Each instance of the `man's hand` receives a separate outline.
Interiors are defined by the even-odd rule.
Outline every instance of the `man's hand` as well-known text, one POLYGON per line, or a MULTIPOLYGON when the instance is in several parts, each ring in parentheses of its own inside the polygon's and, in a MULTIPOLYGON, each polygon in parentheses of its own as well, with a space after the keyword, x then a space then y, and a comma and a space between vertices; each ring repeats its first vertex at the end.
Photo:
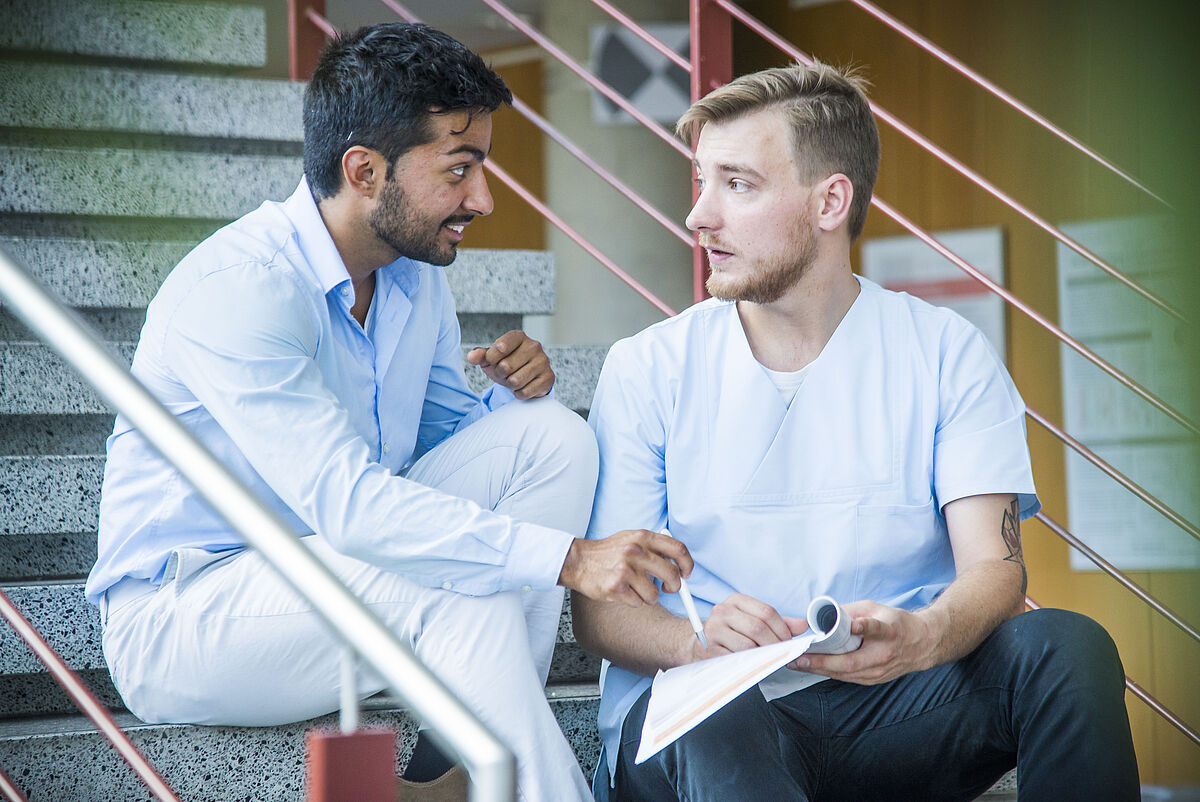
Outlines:
POLYGON ((685 662, 690 662, 775 643, 789 639, 807 630, 808 624, 804 618, 793 618, 781 616, 773 607, 752 597, 741 594, 732 594, 714 607, 704 625, 705 635, 708 642, 708 650, 702 648, 695 637, 690 640, 691 654, 685 662))
POLYGON ((546 395, 553 385, 555 377, 548 358, 539 342, 528 337, 523 331, 513 330, 502 335, 488 348, 478 347, 471 350, 465 357, 470 364, 479 366, 492 381, 511 390, 519 400, 528 400, 546 395))
POLYGON ((928 618, 921 615, 867 601, 861 601, 845 605, 843 610, 852 617, 851 632, 863 638, 862 646, 855 651, 839 655, 804 655, 788 667, 850 682, 867 685, 884 683, 908 673, 933 667, 936 637, 928 618))
POLYGON ((560 573, 559 584, 569 588, 597 601, 618 601, 632 607, 655 603, 658 597, 658 589, 651 578, 658 577, 668 592, 675 592, 680 588, 679 577, 692 573, 693 561, 685 546, 670 536, 646 530, 626 530, 600 540, 575 539, 570 548, 560 573))

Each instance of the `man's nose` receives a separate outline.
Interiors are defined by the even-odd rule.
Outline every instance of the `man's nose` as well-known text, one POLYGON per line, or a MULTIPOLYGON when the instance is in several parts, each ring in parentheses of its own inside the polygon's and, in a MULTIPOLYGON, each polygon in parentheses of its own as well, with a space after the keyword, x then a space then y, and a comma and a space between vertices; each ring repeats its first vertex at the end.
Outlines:
POLYGON ((715 227, 716 216, 712 201, 703 189, 699 194, 691 210, 685 219, 685 224, 688 229, 693 231, 708 230, 715 227))
POLYGON ((494 207, 494 202, 489 190, 484 169, 480 167, 471 183, 468 194, 463 204, 467 211, 479 216, 484 216, 490 214, 494 207))

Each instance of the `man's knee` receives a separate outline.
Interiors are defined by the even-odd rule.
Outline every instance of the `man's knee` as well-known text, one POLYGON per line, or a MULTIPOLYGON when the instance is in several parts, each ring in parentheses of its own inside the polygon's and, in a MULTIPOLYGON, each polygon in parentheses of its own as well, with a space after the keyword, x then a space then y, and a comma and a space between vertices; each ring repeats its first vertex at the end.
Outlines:
POLYGON ((1008 653, 1017 657, 1019 662, 1030 668, 1036 667, 1046 679, 1077 689, 1087 686, 1112 689, 1123 688, 1124 672, 1116 646, 1107 631, 1093 619, 1078 613, 1056 609, 1042 609, 1027 612, 1003 624, 995 633, 1001 653, 1008 653))

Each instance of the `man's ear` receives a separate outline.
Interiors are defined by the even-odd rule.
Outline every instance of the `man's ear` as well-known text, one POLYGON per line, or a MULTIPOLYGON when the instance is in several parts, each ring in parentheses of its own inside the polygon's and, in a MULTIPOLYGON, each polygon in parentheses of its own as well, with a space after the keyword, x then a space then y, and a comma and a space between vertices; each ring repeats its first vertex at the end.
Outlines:
POLYGON ((344 184, 353 193, 364 197, 373 198, 382 186, 386 176, 386 167, 381 153, 363 146, 353 146, 345 151, 341 160, 342 176, 344 184))
POLYGON ((835 173, 819 183, 814 192, 817 205, 817 226, 824 231, 834 231, 844 224, 849 216, 854 194, 853 185, 848 177, 840 173, 835 173))

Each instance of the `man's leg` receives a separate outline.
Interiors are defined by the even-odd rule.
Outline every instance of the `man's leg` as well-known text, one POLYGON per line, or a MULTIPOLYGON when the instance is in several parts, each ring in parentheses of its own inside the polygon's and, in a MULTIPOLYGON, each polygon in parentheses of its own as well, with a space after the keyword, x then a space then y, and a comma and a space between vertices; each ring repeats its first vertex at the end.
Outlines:
MULTIPOLYGON (((420 458, 405 475, 412 480, 473 501, 485 507, 517 519, 555 528, 582 537, 589 521, 599 462, 593 433, 581 417, 549 398, 522 402, 512 402, 463 429, 420 458)), ((529 639, 541 682, 546 681, 556 638, 563 600, 563 588, 539 592, 526 591, 521 594, 529 631, 529 639)))
MULTIPOLYGON (((243 552, 109 613, 105 634, 105 651, 115 682, 130 709, 145 721, 262 726, 303 720, 338 709, 341 649, 321 619, 255 552, 243 552)), ((425 664, 517 754, 519 791, 524 799, 589 799, 586 783, 546 701, 526 641, 523 612, 516 592, 477 598, 423 586, 335 552, 312 535, 304 541, 397 636, 408 642, 425 664)), ((358 695, 366 696, 382 690, 383 682, 369 669, 359 674, 358 695)))
POLYGON ((1138 775, 1123 697, 1123 673, 1113 642, 1098 624, 1080 615, 1056 609, 1028 612, 1001 625, 975 652, 960 661, 872 687, 829 681, 775 701, 799 729, 810 727, 812 698, 819 699, 829 756, 816 795, 820 800, 968 800, 976 797, 1016 764, 1021 802, 1068 802, 1072 800, 1138 800, 1138 775))
POLYGON ((819 719, 817 705, 812 706, 814 726, 804 733, 804 724, 786 733, 781 729, 782 719, 774 704, 766 702, 758 688, 754 686, 639 766, 634 764, 650 692, 646 691, 627 715, 623 728, 612 800, 616 802, 807 802, 820 765, 820 745, 815 724, 819 719))

